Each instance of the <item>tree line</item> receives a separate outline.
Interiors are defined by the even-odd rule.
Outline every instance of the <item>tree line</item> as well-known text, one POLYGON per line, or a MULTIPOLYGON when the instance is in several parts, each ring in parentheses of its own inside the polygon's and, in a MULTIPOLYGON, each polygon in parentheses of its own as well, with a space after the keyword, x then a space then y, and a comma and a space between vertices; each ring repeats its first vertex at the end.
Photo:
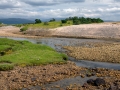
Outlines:
POLYGON ((63 23, 67 23, 67 21, 73 21, 73 25, 85 24, 96 23, 100 23, 104 22, 102 19, 98 18, 92 18, 86 17, 88 18, 83 17, 79 17, 75 16, 76 17, 70 17, 60 21, 63 23))
MULTIPOLYGON (((73 25, 85 24, 96 23, 100 23, 104 22, 102 19, 98 18, 92 18, 86 17, 88 18, 83 17, 79 17, 75 16, 76 17, 71 17, 61 20, 61 24, 62 22, 63 24, 69 22, 67 21, 72 21, 73 23, 73 25)), ((38 23, 42 23, 42 21, 39 19, 35 19, 35 24, 38 23)), ((54 18, 49 21, 49 22, 53 22, 56 21, 54 18)), ((48 24, 48 22, 44 22, 46 24, 48 24)))

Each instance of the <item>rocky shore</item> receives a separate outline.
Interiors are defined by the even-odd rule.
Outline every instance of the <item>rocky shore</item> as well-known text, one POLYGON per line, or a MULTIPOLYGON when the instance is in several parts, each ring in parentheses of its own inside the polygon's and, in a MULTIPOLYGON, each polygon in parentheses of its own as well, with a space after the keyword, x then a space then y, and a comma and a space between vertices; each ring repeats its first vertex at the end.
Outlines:
MULTIPOLYGON (((52 65, 53 64, 47 65, 38 66, 20 67, 15 67, 14 70, 6 71, 0 71, 0 90, 19 90, 23 88, 28 88, 28 90, 29 90, 29 87, 38 85, 42 87, 40 88, 44 88, 40 90, 47 90, 46 87, 43 87, 44 84, 51 82, 57 81, 62 79, 67 78, 78 76, 81 76, 82 78, 94 76, 96 77, 100 77, 101 79, 97 81, 98 85, 97 86, 95 80, 92 80, 92 83, 90 80, 85 83, 82 85, 78 86, 78 84, 74 85, 66 86, 66 90, 93 90, 100 88, 100 90, 105 90, 103 89, 112 90, 119 90, 120 88, 120 71, 119 70, 115 70, 101 69, 100 68, 94 69, 89 69, 81 67, 76 66, 74 63, 68 61, 67 64, 63 64, 59 65, 58 64, 52 65), (119 89, 109 89, 111 88, 119 88, 119 89), (104 83, 101 83, 102 82, 104 83), (75 88, 77 89, 74 89, 75 88)), ((61 87, 57 87, 61 89, 63 88, 61 87)), ((51 88, 50 90, 52 90, 51 88)))
POLYGON ((50 65, 37 66, 21 67, 15 67, 14 70, 6 71, 0 71, 0 90, 12 90, 17 89, 17 90, 22 88, 24 87, 28 87, 34 85, 40 85, 44 84, 48 82, 52 82, 55 81, 69 77, 76 76, 80 74, 78 73, 82 70, 84 70, 84 68, 80 68, 75 65, 74 63, 68 62, 66 63, 68 64, 58 65, 59 64, 54 65, 50 64, 50 65))
POLYGON ((83 43, 79 46, 65 46, 64 48, 68 50, 68 52, 69 50, 68 55, 75 58, 79 60, 87 60, 94 61, 105 62, 116 63, 120 63, 120 51, 119 47, 120 49, 120 45, 119 41, 118 43, 110 42, 112 43, 100 42, 96 42, 98 43, 93 42, 91 43, 83 43))

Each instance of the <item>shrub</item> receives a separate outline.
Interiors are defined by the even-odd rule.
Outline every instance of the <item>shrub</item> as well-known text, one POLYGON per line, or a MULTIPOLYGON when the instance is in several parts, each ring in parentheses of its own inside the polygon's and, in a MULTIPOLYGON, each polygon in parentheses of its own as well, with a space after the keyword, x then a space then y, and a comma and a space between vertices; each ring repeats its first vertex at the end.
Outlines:
POLYGON ((67 20, 61 20, 62 23, 67 23, 67 20))
POLYGON ((40 23, 41 23, 43 22, 39 19, 35 19, 35 24, 40 23))
POLYGON ((44 25, 49 25, 49 23, 48 22, 44 22, 44 25))
POLYGON ((29 28, 25 26, 20 29, 21 33, 22 32, 27 30, 29 28))
POLYGON ((80 23, 80 21, 78 20, 73 20, 73 24, 75 25, 79 25, 80 23))
POLYGON ((23 25, 21 24, 18 24, 14 26, 18 27, 21 27, 23 25))

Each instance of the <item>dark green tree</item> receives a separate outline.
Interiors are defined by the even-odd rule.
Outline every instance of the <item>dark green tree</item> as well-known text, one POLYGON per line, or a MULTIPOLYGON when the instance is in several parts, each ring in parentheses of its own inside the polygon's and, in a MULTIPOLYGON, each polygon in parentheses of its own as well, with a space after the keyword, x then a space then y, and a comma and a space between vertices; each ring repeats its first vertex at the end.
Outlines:
POLYGON ((36 23, 41 23, 43 22, 39 19, 35 19, 35 23, 38 24, 36 23))
POLYGON ((67 20, 61 20, 62 23, 67 23, 67 20))
POLYGON ((74 26, 75 25, 79 25, 81 23, 80 20, 76 19, 74 20, 73 21, 74 26))
POLYGON ((53 22, 56 21, 53 17, 49 22, 53 22))

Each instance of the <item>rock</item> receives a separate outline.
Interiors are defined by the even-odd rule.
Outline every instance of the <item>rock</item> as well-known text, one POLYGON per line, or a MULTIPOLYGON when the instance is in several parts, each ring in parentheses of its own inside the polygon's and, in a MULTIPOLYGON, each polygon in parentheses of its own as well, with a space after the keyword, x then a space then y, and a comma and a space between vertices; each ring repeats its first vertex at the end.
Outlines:
POLYGON ((46 68, 43 68, 43 70, 46 70, 46 68))
POLYGON ((82 87, 84 87, 88 88, 89 87, 88 83, 84 83, 82 87))
POLYGON ((92 75, 93 74, 89 73, 85 75, 88 77, 91 77, 92 75))
POLYGON ((26 82, 26 80, 21 80, 21 82, 26 82))
POLYGON ((18 78, 15 78, 11 81, 16 82, 18 81, 18 78))
POLYGON ((91 79, 87 80, 87 83, 92 85, 97 86, 104 85, 105 84, 105 80, 100 78, 98 78, 95 80, 91 79))
POLYGON ((87 83, 93 85, 94 85, 94 80, 93 79, 89 79, 88 81, 87 79, 87 83))
POLYGON ((37 80, 34 76, 33 78, 31 78, 32 83, 33 82, 37 80))
POLYGON ((119 90, 117 86, 111 85, 110 84, 110 88, 107 90, 119 90))
POLYGON ((105 80, 100 78, 97 78, 94 82, 95 85, 97 86, 104 85, 105 84, 105 80))

